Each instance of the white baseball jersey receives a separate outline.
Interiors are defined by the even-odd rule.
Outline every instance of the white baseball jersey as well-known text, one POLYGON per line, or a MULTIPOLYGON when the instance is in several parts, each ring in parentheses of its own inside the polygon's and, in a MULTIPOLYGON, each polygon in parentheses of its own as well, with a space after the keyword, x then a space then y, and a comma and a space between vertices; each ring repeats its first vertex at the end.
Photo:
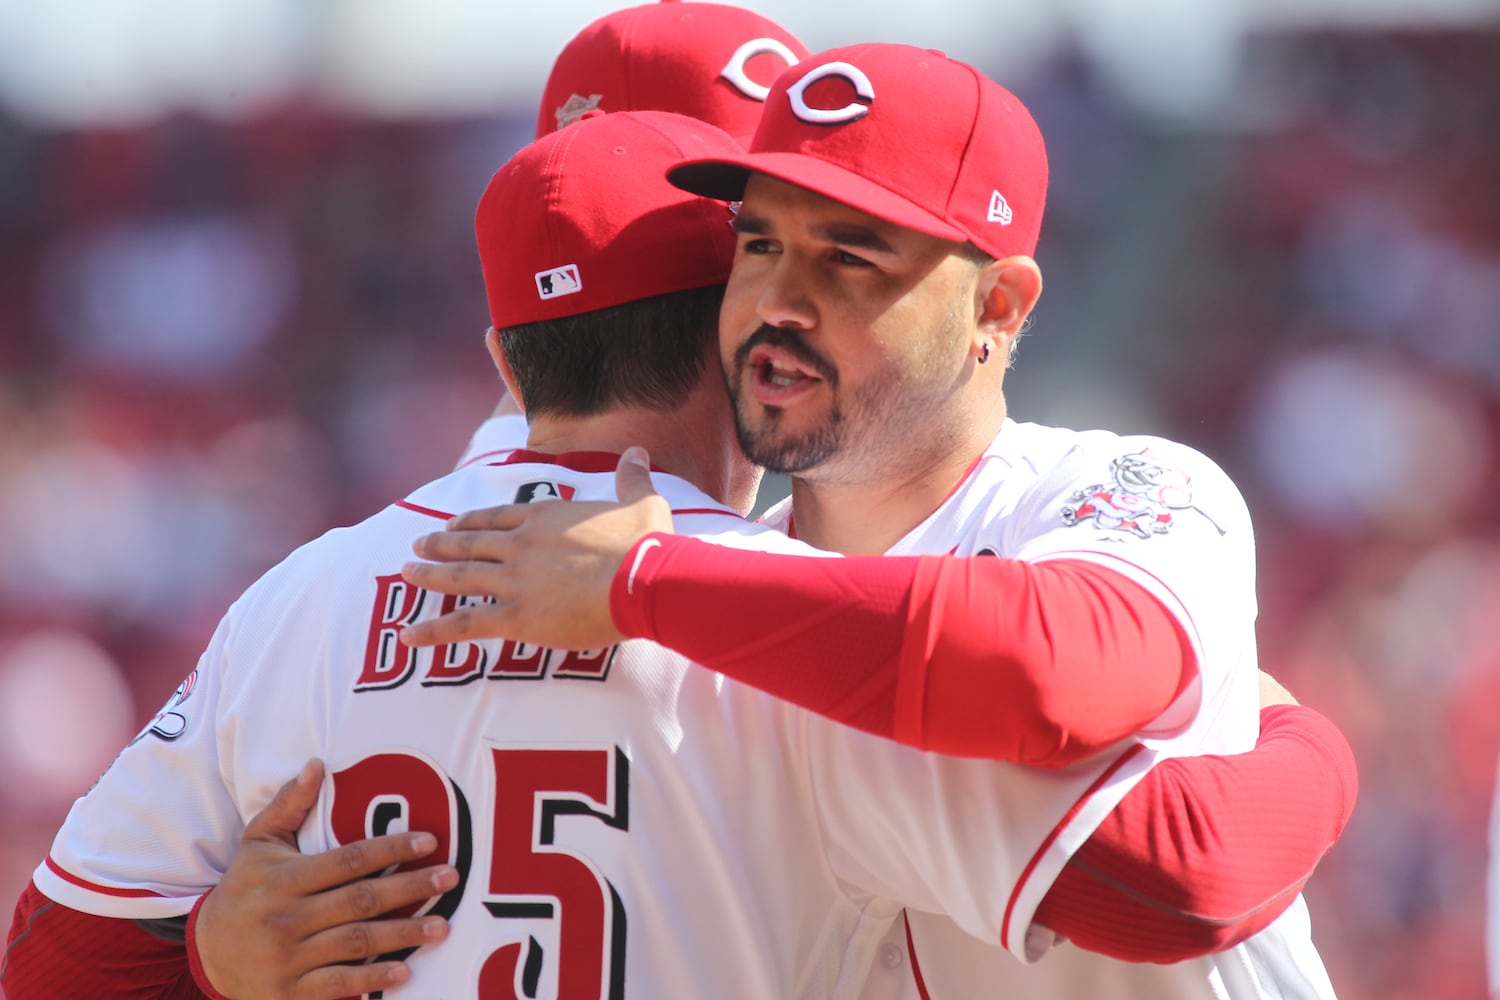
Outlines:
POLYGON ((1486 923, 1486 952, 1489 989, 1492 1000, 1500 1000, 1500 783, 1497 784, 1492 803, 1487 864, 1486 923))
POLYGON ((474 464, 501 461, 514 451, 524 448, 527 440, 528 426, 524 416, 516 414, 489 417, 475 430, 456 467, 461 469, 474 464))
MULTIPOLYGON (((948 915, 948 926, 1023 954, 1031 911, 1067 855, 1052 845, 1081 838, 1158 757, 1135 745, 1098 762, 1054 772, 922 753, 821 719, 638 640, 596 652, 562 652, 499 640, 411 650, 396 641, 400 626, 451 610, 462 600, 410 587, 399 575, 413 541, 454 512, 501 503, 613 498, 615 456, 569 456, 552 463, 518 451, 503 463, 462 468, 352 528, 337 529, 296 551, 248 590, 227 612, 192 676, 71 812, 34 879, 42 892, 73 909, 117 918, 181 915, 225 871, 246 821, 311 756, 329 765, 320 800, 298 840, 306 852, 402 829, 432 830, 463 878, 459 887, 420 908, 450 917, 450 938, 409 958, 414 978, 390 996, 421 1000, 469 997, 855 997, 868 979, 883 936, 906 908, 948 915)), ((746 522, 680 480, 658 474, 655 484, 675 510, 678 528, 727 545, 805 550, 788 538, 746 522)))
MULTIPOLYGON (((941 507, 890 550, 891 554, 984 553, 1031 560, 1057 556, 1092 559, 1125 573, 1160 597, 1182 622, 1200 658, 1201 682, 1157 722, 1156 734, 1168 733, 1191 713, 1194 721, 1173 740, 1147 739, 1168 755, 1241 752, 1254 746, 1258 725, 1253 535, 1242 497, 1219 468, 1192 449, 1160 439, 1051 428, 1009 420, 973 471, 941 507)), ((1103 996, 1131 1000, 1333 1000, 1334 991, 1311 939, 1308 910, 1300 896, 1272 926, 1234 949, 1208 958, 1170 965, 1119 962, 1062 943, 1038 965, 1022 965, 937 916, 914 911, 887 931, 861 1000, 955 1000, 968 997, 1014 997, 1037 1000, 1103 996), (912 938, 924 981, 919 990, 908 946, 912 938)), ((466 459, 519 446, 521 426, 492 418, 477 430, 466 459)), ((1088 824, 1054 843, 1055 853, 1071 854, 1093 828, 1088 824)), ((793 513, 785 502, 762 520, 786 531, 793 513)), ((1048 877, 1034 882, 1030 913, 1052 882, 1048 877)), ((1029 938, 1039 946, 1049 937, 1035 928, 1029 938)))
MULTIPOLYGON (((1008 421, 974 469, 942 506, 888 551, 892 554, 986 554, 1036 561, 1054 558, 1089 560, 1122 572, 1157 596, 1176 616, 1197 653, 1201 679, 1146 732, 1147 743, 1170 755, 1241 752, 1254 747, 1258 732, 1259 704, 1254 622, 1256 612, 1253 539, 1247 509, 1233 484, 1210 460, 1186 446, 1153 437, 1124 437, 1105 431, 1081 432, 1008 421)), ((929 1000, 977 997, 1015 997, 1033 1000, 1096 997, 1166 1000, 1332 1000, 1334 992, 1312 940, 1307 908, 1301 897, 1267 929, 1229 952, 1174 965, 1127 964, 1064 944, 1036 965, 1020 965, 981 941, 960 933, 944 917, 910 910, 910 935, 929 1000)), ((882 969, 908 968, 907 930, 896 927, 881 946, 882 969)), ((864 1000, 916 996, 916 991, 877 969, 864 1000)), ((1047 851, 1071 853, 1088 834, 1064 829, 1047 851)), ((1027 910, 1032 912, 1051 882, 1028 885, 1027 910)), ((784 503, 764 519, 785 527, 792 515, 784 503)))

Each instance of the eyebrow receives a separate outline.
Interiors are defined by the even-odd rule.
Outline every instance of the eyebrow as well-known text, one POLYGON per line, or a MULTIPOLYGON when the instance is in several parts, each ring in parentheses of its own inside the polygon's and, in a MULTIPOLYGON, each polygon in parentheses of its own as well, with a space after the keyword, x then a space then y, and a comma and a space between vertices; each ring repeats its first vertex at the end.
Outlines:
POLYGON ((892 244, 873 230, 867 227, 842 223, 833 223, 813 227, 813 234, 817 237, 841 245, 890 254, 894 254, 898 251, 892 244))
POLYGON ((747 235, 765 235, 768 230, 768 224, 765 220, 741 207, 736 213, 731 222, 731 227, 735 233, 747 235))
MULTIPOLYGON (((836 222, 813 226, 811 235, 823 240, 845 246, 890 254, 898 253, 897 248, 873 229, 854 224, 836 222)), ((769 235, 771 228, 767 220, 752 212, 741 209, 732 222, 732 227, 737 234, 757 236, 769 235)))

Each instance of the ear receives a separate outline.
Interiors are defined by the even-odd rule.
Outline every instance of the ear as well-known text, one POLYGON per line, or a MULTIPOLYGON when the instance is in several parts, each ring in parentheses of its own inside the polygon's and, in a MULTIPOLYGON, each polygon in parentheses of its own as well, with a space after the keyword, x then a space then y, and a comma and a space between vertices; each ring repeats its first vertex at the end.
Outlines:
POLYGON ((977 281, 977 320, 973 350, 977 356, 986 344, 992 345, 992 352, 1005 359, 1042 293, 1042 276, 1036 261, 1029 256, 1018 255, 991 262, 981 267, 977 281))
MULTIPOLYGON (((512 369, 504 352, 498 333, 495 328, 489 327, 485 336, 485 344, 505 386, 508 398, 513 400, 517 411, 524 415, 525 411, 525 404, 512 369)), ((506 404, 503 399, 495 414, 500 415, 506 404)), ((506 408, 505 412, 515 412, 506 408)))

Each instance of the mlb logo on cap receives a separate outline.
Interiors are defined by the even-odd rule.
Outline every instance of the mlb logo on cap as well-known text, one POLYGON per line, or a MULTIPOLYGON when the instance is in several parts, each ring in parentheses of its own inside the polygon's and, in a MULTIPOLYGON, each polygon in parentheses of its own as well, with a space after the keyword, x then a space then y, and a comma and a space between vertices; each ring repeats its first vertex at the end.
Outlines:
POLYGON ((591 111, 580 121, 525 146, 494 174, 476 209, 475 231, 493 327, 497 330, 575 316, 652 297, 722 284, 728 278, 735 245, 728 205, 691 195, 667 183, 666 171, 673 164, 695 156, 725 156, 742 151, 729 135, 709 124, 674 114, 654 111, 606 113, 591 111))
POLYGON ((544 300, 580 292, 582 288, 581 278, 577 265, 571 264, 535 273, 535 279, 539 297, 544 300))

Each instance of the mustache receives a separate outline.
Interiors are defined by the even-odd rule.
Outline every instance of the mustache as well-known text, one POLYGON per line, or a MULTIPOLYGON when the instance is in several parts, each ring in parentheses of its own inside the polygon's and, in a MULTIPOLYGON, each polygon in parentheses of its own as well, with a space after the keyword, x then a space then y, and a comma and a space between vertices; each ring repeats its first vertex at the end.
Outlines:
POLYGON ((758 346, 765 345, 781 350, 831 384, 837 384, 838 376, 836 367, 807 344, 802 335, 793 329, 762 324, 735 352, 734 360, 737 370, 746 367, 750 353, 758 346))

